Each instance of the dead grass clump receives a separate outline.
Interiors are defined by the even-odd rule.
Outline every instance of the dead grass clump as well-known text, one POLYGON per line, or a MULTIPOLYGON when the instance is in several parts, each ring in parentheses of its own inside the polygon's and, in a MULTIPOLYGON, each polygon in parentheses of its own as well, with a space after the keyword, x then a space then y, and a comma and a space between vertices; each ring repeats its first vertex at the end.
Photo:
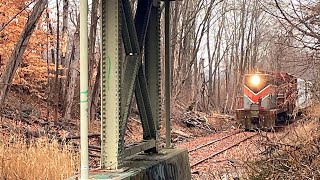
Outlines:
POLYGON ((301 122, 296 126, 291 128, 280 137, 272 140, 267 138, 261 143, 264 147, 264 151, 259 155, 258 160, 251 162, 247 162, 247 167, 249 171, 249 178, 252 179, 320 179, 320 125, 319 118, 315 118, 311 119, 307 119, 301 122))
POLYGON ((313 117, 317 117, 320 118, 320 103, 318 102, 314 102, 314 104, 311 104, 313 105, 305 109, 306 114, 313 117))
POLYGON ((78 162, 78 158, 76 154, 71 149, 68 145, 62 147, 57 141, 50 142, 47 140, 39 139, 33 142, 28 142, 28 143, 23 140, 16 138, 12 138, 11 140, 7 140, 0 142, 0 179, 22 179, 35 180, 42 179, 51 180, 64 179, 73 175, 76 169, 78 162))

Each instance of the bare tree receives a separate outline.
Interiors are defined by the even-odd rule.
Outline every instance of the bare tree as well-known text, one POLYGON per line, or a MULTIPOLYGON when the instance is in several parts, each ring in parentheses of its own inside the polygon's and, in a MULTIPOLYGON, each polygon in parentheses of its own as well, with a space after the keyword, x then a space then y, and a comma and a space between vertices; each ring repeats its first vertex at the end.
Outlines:
POLYGON ((98 14, 99 0, 97 0, 92 2, 91 15, 91 22, 89 36, 89 79, 90 83, 89 96, 89 115, 90 119, 93 119, 96 112, 99 92, 98 87, 99 89, 100 79, 100 69, 99 71, 100 66, 100 62, 98 59, 98 65, 95 64, 97 64, 95 56, 96 44, 97 27, 98 21, 98 14), (97 73, 94 77, 94 69, 96 69, 97 73))
POLYGON ((80 19, 78 15, 76 30, 75 30, 69 58, 70 66, 69 75, 70 73, 70 78, 68 86, 67 85, 68 90, 66 94, 66 106, 63 119, 66 121, 70 120, 72 118, 71 116, 72 108, 74 104, 74 99, 76 84, 77 86, 76 80, 78 73, 77 67, 80 57, 79 47, 80 45, 80 36, 79 32, 80 26, 80 19))

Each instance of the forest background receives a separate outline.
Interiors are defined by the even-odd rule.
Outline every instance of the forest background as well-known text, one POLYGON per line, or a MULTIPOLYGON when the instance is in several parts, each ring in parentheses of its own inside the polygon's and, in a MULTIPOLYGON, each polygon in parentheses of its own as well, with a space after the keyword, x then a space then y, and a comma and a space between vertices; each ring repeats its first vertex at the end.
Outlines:
MULTIPOLYGON (((241 91, 241 79, 244 74, 261 70, 270 71, 284 71, 306 79, 313 82, 316 90, 319 85, 319 47, 320 33, 319 29, 320 21, 319 17, 320 3, 315 0, 296 1, 292 0, 272 0, 268 1, 248 0, 187 0, 172 2, 171 17, 171 40, 172 92, 173 104, 183 104, 198 111, 232 113, 237 107, 237 101, 241 91)), ((48 106, 54 106, 54 111, 46 110, 45 116, 49 119, 68 121, 79 116, 79 1, 75 0, 37 1, 23 0, 14 0, 10 1, 0 0, 0 101, 3 105, 8 93, 17 91, 30 95, 48 106)), ((90 119, 99 118, 99 89, 100 75, 99 71, 101 54, 100 50, 99 13, 99 1, 90 1, 89 16, 89 95, 90 119)), ((164 46, 160 54, 164 57, 164 46)), ((133 7, 138 1, 132 0, 133 7)))

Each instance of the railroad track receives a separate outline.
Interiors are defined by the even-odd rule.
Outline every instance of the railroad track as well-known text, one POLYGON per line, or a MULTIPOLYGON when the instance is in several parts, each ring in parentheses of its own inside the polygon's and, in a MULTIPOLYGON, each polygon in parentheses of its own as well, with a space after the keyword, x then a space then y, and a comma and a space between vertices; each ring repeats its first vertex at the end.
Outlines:
POLYGON ((238 131, 237 131, 231 134, 224 136, 220 138, 215 139, 204 144, 198 146, 194 148, 188 150, 188 153, 190 153, 199 149, 210 145, 217 142, 222 141, 222 140, 235 135, 240 133, 244 131, 242 130, 238 131))
POLYGON ((200 164, 208 160, 213 158, 218 155, 248 140, 258 135, 260 133, 255 133, 252 135, 246 136, 242 138, 236 142, 232 142, 233 139, 230 137, 236 136, 244 131, 238 131, 231 134, 222 137, 217 139, 215 139, 191 149, 188 150, 189 153, 190 165, 191 168, 195 167, 200 164), (222 143, 222 149, 215 146, 218 143, 222 143), (228 145, 223 145, 223 143, 225 143, 228 145), (232 143, 229 142, 231 141, 232 143))

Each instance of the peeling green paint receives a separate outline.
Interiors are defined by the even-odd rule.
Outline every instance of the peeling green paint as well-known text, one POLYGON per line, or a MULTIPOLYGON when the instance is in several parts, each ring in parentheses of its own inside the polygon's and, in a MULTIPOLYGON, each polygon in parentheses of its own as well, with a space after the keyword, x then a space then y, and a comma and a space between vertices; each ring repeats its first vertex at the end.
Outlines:
POLYGON ((108 64, 107 79, 107 88, 109 91, 110 85, 109 82, 110 84, 110 80, 111 66, 112 66, 110 57, 108 55, 108 64))
POLYGON ((88 102, 88 90, 81 92, 80 93, 80 103, 84 103, 88 102), (86 100, 83 100, 84 99, 86 100))

